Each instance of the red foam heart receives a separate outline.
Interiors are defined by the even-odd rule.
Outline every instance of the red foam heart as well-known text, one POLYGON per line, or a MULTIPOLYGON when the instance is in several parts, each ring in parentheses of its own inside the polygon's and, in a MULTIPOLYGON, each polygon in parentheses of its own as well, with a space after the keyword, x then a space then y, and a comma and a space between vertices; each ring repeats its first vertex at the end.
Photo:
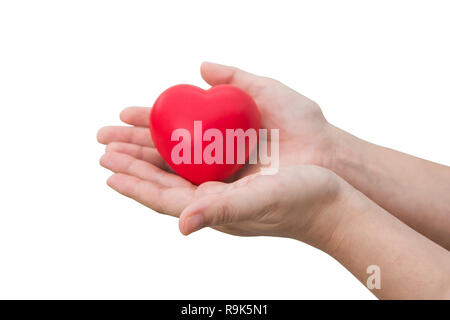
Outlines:
MULTIPOLYGON (((219 85, 206 90, 190 85, 176 85, 163 92, 155 102, 150 115, 150 129, 153 141, 155 146, 163 158, 177 174, 196 184, 200 184, 207 181, 224 181, 235 173, 243 164, 239 163, 237 147, 245 147, 245 161, 256 146, 257 142, 250 139, 245 139, 245 146, 238 146, 238 139, 234 139, 234 149, 227 145, 227 129, 240 130, 246 131, 251 128, 257 133, 260 127, 260 115, 256 105, 252 98, 239 88, 229 85, 219 85), (217 157, 215 162, 208 164, 204 157, 205 148, 218 139, 215 146, 220 145, 220 140, 215 136, 208 141, 203 135, 209 129, 218 129, 222 135, 222 150, 223 154, 217 153, 218 147, 211 153, 206 153, 217 157), (179 158, 173 158, 177 153, 174 149, 183 140, 186 136, 174 140, 172 135, 176 129, 185 129, 184 132, 189 132, 190 137, 189 148, 179 152, 179 156, 192 160, 179 163, 179 158), (198 127, 194 133, 194 121, 201 121, 201 135, 198 127), (201 164, 197 156, 201 147, 201 164), (218 159, 223 159, 222 164, 218 159)), ((213 148, 211 144, 209 151, 213 148)))

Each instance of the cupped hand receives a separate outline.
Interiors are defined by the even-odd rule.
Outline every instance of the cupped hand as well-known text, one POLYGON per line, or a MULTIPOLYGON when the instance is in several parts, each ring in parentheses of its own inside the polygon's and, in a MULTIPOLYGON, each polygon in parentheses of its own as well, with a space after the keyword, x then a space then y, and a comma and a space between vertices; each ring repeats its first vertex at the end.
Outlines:
MULTIPOLYGON (((116 173, 107 181, 109 185, 119 192, 159 212, 180 217, 180 228, 183 233, 188 234, 204 226, 212 226, 222 231, 234 234, 247 235, 267 234, 266 235, 294 236, 286 229, 302 227, 304 223, 294 225, 291 220, 295 215, 286 215, 281 212, 293 214, 295 210, 274 210, 278 205, 277 197, 284 199, 294 194, 288 188, 303 191, 301 195, 305 200, 299 208, 305 208, 309 206, 307 199, 318 199, 319 195, 330 195, 331 186, 322 182, 335 175, 324 169, 311 166, 288 168, 300 164, 309 164, 322 166, 329 161, 332 142, 332 130, 316 103, 275 80, 257 76, 235 68, 209 63, 203 63, 201 69, 202 76, 209 85, 229 84, 239 87, 253 97, 261 114, 262 127, 268 129, 279 129, 279 141, 280 173, 273 176, 262 176, 255 173, 259 171, 259 165, 245 165, 233 178, 231 183, 207 182, 197 187, 173 173, 154 147, 148 129, 150 108, 134 107, 125 109, 120 116, 122 121, 133 126, 111 126, 102 128, 98 134, 98 141, 107 145, 106 152, 101 161, 102 165, 116 173), (284 217, 286 225, 280 220, 274 217, 284 217), (200 215, 195 214, 202 209, 202 205, 205 211, 200 215), (290 174, 300 179, 296 183, 290 174), (231 219, 239 219, 238 223, 231 223, 231 219), (310 190, 312 184, 315 188, 310 190)), ((287 201, 286 206, 292 206, 293 202, 287 201)), ((307 215, 303 215, 304 221, 308 220, 307 215)), ((304 210, 310 213, 315 210, 304 210)), ((326 202, 326 197, 320 200, 326 202)))
POLYGON ((211 227, 226 233, 243 236, 256 236, 260 235, 289 237, 312 243, 320 236, 326 236, 329 232, 318 231, 331 224, 322 216, 329 215, 329 209, 339 198, 342 183, 335 174, 328 170, 317 166, 305 165, 281 168, 277 174, 271 175, 252 174, 230 183, 216 182, 208 182, 196 186, 177 175, 166 171, 144 160, 137 159, 128 154, 108 150, 100 160, 101 165, 115 173, 108 179, 108 185, 120 193, 135 200, 156 211, 180 218, 179 223, 180 231, 186 235, 205 227, 211 227))
MULTIPOLYGON (((300 164, 312 164, 327 167, 332 161, 335 132, 334 127, 329 124, 324 117, 319 107, 316 103, 281 83, 269 78, 257 76, 233 67, 225 66, 206 62, 201 65, 201 75, 207 83, 213 86, 223 84, 229 84, 239 87, 250 95, 255 101, 260 111, 262 128, 269 129, 279 129, 279 148, 280 166, 286 166, 300 164)), ((129 151, 138 156, 155 161, 163 167, 163 161, 158 155, 152 144, 148 129, 150 108, 132 107, 122 111, 121 116, 122 121, 133 126, 111 126, 102 128, 98 135, 99 142, 106 144, 117 142, 131 143, 136 146, 115 146, 110 149, 118 148, 122 151, 129 151)), ((259 165, 244 166, 232 179, 238 179, 259 170, 259 165)))

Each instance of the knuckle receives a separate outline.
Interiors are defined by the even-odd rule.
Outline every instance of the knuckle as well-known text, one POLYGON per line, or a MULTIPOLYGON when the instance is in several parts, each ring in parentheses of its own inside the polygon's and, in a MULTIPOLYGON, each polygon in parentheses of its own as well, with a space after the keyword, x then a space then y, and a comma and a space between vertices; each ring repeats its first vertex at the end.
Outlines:
POLYGON ((236 211, 233 206, 226 202, 222 202, 221 204, 220 202, 218 209, 214 218, 214 224, 217 225, 225 225, 233 221, 233 219, 236 215, 236 211))
POLYGON ((129 159, 129 162, 127 163, 126 172, 129 173, 133 174, 139 172, 139 167, 140 163, 135 159, 129 159))
POLYGON ((106 152, 109 152, 118 150, 118 146, 117 142, 112 142, 106 145, 106 152))

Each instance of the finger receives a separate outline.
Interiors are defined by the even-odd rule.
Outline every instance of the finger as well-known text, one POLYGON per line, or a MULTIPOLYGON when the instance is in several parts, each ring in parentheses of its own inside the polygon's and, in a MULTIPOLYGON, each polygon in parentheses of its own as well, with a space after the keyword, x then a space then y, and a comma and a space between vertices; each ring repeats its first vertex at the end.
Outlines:
POLYGON ((166 214, 178 217, 182 211, 193 197, 193 191, 189 188, 165 188, 155 183, 140 179, 137 177, 121 173, 116 173, 108 179, 107 184, 112 188, 123 195, 133 199, 155 211, 166 214))
POLYGON ((148 128, 149 126, 149 120, 150 112, 151 108, 145 107, 129 107, 125 109, 120 113, 120 119, 124 122, 131 125, 140 127, 144 127, 148 128))
POLYGON ((127 154, 137 159, 143 160, 152 164, 164 170, 170 170, 169 166, 163 159, 155 148, 151 147, 145 147, 134 144, 121 142, 110 142, 106 148, 106 152, 117 152, 127 154))
POLYGON ((183 211, 180 216, 179 227, 182 234, 187 235, 200 229, 206 227, 210 227, 223 226, 231 223, 235 223, 250 219, 257 213, 263 211, 270 206, 270 198, 262 194, 253 187, 247 185, 242 187, 232 189, 221 194, 214 194, 205 196, 193 202, 187 207, 183 211))
POLYGON ((259 91, 266 84, 265 78, 257 76, 234 67, 207 62, 203 62, 201 66, 201 74, 204 80, 209 84, 213 86, 223 84, 230 84, 238 87, 245 91, 252 96, 256 96, 259 91))
POLYGON ((104 154, 100 160, 100 164, 104 167, 116 173, 122 173, 135 176, 135 177, 168 187, 188 187, 193 188, 193 185, 188 181, 174 174, 165 171, 148 162, 134 158, 126 154, 115 152, 109 152, 104 154))
POLYGON ((138 127, 116 126, 107 126, 100 129, 97 135, 97 139, 100 143, 104 144, 108 144, 115 141, 120 142, 124 142, 150 147, 154 147, 151 137, 150 130, 147 128, 138 127))

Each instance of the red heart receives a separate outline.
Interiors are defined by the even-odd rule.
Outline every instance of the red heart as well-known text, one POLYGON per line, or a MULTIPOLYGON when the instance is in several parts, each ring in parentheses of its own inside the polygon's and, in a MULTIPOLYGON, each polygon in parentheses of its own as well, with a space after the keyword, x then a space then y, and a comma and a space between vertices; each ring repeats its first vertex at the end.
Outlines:
POLYGON ((227 129, 241 129, 245 132, 249 129, 254 130, 257 134, 260 127, 260 115, 256 105, 252 98, 239 88, 229 85, 219 85, 206 90, 190 85, 176 85, 163 92, 155 102, 150 115, 150 130, 154 144, 163 158, 177 174, 196 184, 200 184, 207 181, 224 181, 235 173, 243 164, 237 161, 238 147, 244 148, 241 155, 245 153, 245 162, 258 143, 245 138, 244 146, 238 146, 237 139, 234 139, 234 150, 227 143, 227 129), (185 139, 180 137, 173 142, 173 132, 177 129, 184 129, 190 136, 189 148, 178 153, 185 160, 190 158, 190 164, 187 160, 180 163, 180 158, 172 158, 179 150, 181 141, 185 139), (215 162, 208 164, 203 155, 208 145, 213 143, 217 139, 216 146, 221 145, 223 154, 221 155, 217 148, 210 154, 217 157, 215 162), (215 129, 216 134, 221 133, 223 138, 222 144, 216 136, 205 140, 203 134, 209 129, 215 129), (201 135, 196 122, 197 129, 194 133, 194 121, 201 121, 201 135), (198 156, 201 148, 201 160, 198 156), (178 150, 173 148, 178 145, 178 150), (221 164, 219 159, 223 159, 221 164))

